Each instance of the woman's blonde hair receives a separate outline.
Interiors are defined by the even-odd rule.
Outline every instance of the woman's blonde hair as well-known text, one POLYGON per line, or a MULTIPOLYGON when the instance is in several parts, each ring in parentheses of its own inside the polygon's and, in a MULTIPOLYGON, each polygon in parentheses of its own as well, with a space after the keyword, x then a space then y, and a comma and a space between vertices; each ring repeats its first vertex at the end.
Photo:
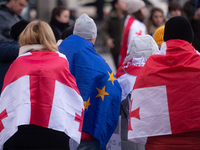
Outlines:
POLYGON ((55 37, 51 28, 46 22, 39 20, 35 20, 30 23, 29 23, 22 33, 20 34, 19 41, 20 46, 30 45, 35 44, 41 44, 46 47, 46 49, 53 52, 58 51, 56 44, 56 42, 55 37))

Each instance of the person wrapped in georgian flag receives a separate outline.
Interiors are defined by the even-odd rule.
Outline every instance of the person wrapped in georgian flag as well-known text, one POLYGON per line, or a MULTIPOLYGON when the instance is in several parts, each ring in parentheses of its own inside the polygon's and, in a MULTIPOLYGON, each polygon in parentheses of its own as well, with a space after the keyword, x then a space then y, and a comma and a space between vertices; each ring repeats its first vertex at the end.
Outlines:
POLYGON ((133 148, 137 147, 137 149, 142 150, 144 149, 144 146, 128 141, 127 137, 128 129, 128 121, 131 93, 134 84, 137 76, 144 65, 149 56, 150 56, 159 52, 159 51, 158 47, 156 43, 150 35, 143 35, 139 36, 133 37, 130 43, 127 51, 127 55, 125 59, 125 63, 118 70, 116 74, 117 79, 120 84, 122 88, 122 92, 121 113, 121 146, 122 150, 135 149, 133 148))
POLYGON ((3 146, 9 149, 36 149, 47 149, 56 150, 69 149, 69 137, 80 143, 84 112, 83 100, 77 87, 75 79, 70 73, 68 61, 64 55, 58 52, 55 39, 52 31, 48 24, 43 21, 37 20, 30 23, 25 29, 20 36, 19 41, 21 47, 20 49, 19 56, 10 67, 5 77, 0 100, 0 149, 2 150, 3 146))
POLYGON ((186 18, 178 16, 180 17, 173 17, 166 22, 164 34, 164 42, 161 46, 161 51, 159 55, 154 55, 150 56, 137 78, 132 93, 129 117, 128 138, 131 141, 145 145, 146 150, 187 150, 191 149, 200 150, 200 73, 200 57, 198 53, 191 44, 193 37, 193 32, 190 24, 186 18))
POLYGON ((119 62, 118 66, 119 68, 122 64, 123 65, 125 57, 126 57, 127 53, 128 46, 132 38, 139 35, 145 35, 146 33, 146 27, 144 23, 143 23, 145 16, 146 11, 145 4, 143 0, 129 0, 127 4, 127 10, 129 14, 126 18, 125 20, 122 41, 120 49, 119 62))

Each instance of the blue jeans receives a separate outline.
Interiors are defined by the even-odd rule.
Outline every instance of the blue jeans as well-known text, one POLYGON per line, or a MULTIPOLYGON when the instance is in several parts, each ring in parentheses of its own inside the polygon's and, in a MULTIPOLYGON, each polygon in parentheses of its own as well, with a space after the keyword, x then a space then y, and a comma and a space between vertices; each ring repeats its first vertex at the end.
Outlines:
POLYGON ((101 150, 101 146, 99 141, 97 140, 93 140, 87 141, 85 140, 81 140, 81 142, 77 148, 77 150, 101 150))

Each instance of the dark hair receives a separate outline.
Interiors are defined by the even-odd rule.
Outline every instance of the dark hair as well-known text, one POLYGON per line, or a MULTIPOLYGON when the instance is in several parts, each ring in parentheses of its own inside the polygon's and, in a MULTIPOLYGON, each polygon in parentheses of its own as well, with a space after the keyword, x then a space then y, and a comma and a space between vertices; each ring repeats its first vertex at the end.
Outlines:
POLYGON ((114 0, 110 3, 112 4, 112 9, 115 9, 115 4, 119 3, 118 2, 118 0, 114 0))
POLYGON ((134 17, 136 19, 142 22, 144 21, 145 17, 146 16, 142 15, 141 10, 138 11, 132 14, 134 17))
POLYGON ((182 13, 182 8, 181 4, 177 1, 173 1, 169 3, 168 10, 171 11, 180 10, 182 13))
POLYGON ((61 36, 62 41, 63 40, 67 38, 69 36, 73 34, 74 26, 73 26, 66 28, 63 32, 61 36))
POLYGON ((59 7, 55 7, 52 12, 51 15, 52 18, 55 18, 55 16, 60 16, 63 11, 68 10, 66 7, 62 6, 57 6, 59 7))
POLYGON ((154 8, 156 7, 152 8, 152 11, 151 9, 149 20, 152 21, 153 21, 153 14, 157 11, 161 12, 163 15, 164 17, 164 13, 162 9, 158 8, 154 8))

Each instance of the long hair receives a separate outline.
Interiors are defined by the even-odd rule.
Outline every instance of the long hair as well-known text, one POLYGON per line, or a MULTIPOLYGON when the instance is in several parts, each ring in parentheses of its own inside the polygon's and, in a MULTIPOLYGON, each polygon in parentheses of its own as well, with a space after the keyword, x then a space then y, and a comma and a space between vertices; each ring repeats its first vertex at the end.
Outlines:
POLYGON ((28 24, 27 26, 21 34, 19 38, 19 42, 20 46, 30 45, 37 44, 42 44, 48 51, 52 51, 53 52, 58 51, 56 44, 56 41, 53 32, 51 28, 46 22, 39 20, 35 20, 28 24))

